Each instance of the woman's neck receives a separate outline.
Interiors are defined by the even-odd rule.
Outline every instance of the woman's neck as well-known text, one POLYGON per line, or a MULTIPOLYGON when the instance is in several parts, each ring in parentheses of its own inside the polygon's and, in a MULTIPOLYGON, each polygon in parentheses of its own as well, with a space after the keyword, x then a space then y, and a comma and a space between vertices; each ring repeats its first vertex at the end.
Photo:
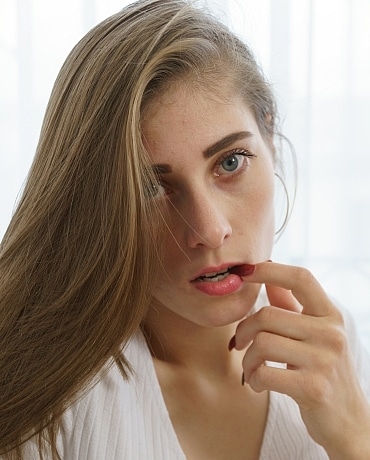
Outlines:
POLYGON ((214 378, 214 375, 226 377, 229 373, 234 373, 236 368, 242 373, 241 362, 244 352, 229 351, 228 346, 230 340, 234 334, 237 324, 233 324, 219 327, 205 327, 193 323, 160 306, 155 306, 149 310, 142 327, 149 347, 154 358, 165 363, 191 369, 194 372, 208 374, 214 378))

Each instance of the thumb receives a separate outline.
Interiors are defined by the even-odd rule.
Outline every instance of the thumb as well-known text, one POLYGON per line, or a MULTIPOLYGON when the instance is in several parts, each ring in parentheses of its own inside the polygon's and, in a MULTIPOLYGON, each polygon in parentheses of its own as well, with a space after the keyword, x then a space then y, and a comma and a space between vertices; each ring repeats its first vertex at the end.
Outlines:
POLYGON ((297 312, 301 312, 302 308, 298 301, 295 298, 290 291, 280 287, 266 284, 266 292, 271 305, 277 307, 287 310, 297 312))

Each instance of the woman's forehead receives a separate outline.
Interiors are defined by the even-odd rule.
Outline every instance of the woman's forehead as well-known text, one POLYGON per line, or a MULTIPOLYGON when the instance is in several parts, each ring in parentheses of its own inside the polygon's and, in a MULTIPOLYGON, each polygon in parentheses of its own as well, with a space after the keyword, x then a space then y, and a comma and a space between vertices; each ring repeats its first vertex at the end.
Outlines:
POLYGON ((151 156, 154 161, 165 159, 174 159, 190 151, 205 152, 211 146, 217 144, 223 139, 232 139, 236 141, 242 139, 251 139, 258 134, 258 128, 252 113, 240 98, 236 97, 232 100, 222 101, 209 97, 207 93, 203 91, 197 95, 196 93, 189 94, 182 91, 165 94, 151 107, 150 111, 142 125, 143 141, 151 156))
POLYGON ((193 100, 197 101, 199 98, 203 98, 214 101, 221 104, 227 104, 232 102, 239 97, 240 92, 235 87, 230 78, 225 77, 220 81, 213 78, 207 78, 205 77, 201 80, 193 76, 188 75, 182 79, 171 80, 161 87, 161 89, 153 94, 144 106, 141 120, 145 121, 148 116, 152 116, 154 112, 158 109, 158 105, 177 103, 183 96, 183 100, 193 100))

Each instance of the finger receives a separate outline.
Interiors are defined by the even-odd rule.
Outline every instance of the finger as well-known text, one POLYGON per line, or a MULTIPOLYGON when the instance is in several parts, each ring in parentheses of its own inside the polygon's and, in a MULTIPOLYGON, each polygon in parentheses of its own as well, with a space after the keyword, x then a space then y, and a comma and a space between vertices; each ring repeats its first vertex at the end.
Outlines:
POLYGON ((235 348, 239 350, 247 347, 250 342, 254 340, 257 335, 263 331, 278 335, 284 337, 302 341, 307 341, 311 336, 314 330, 319 329, 318 324, 313 324, 315 318, 278 307, 271 306, 262 308, 255 313, 249 316, 239 323, 236 329, 235 340, 235 348))
POLYGON ((259 392, 266 391, 274 391, 283 394, 287 394, 292 397, 296 396, 299 386, 302 385, 302 379, 299 379, 300 373, 294 370, 291 370, 264 365, 262 365, 251 374, 247 380, 244 374, 244 379, 254 391, 259 392))
POLYGON ((277 307, 287 310, 297 312, 302 312, 302 307, 292 294, 291 292, 285 289, 280 287, 267 284, 266 287, 266 291, 269 301, 271 305, 277 307))
POLYGON ((243 368, 246 381, 248 381, 250 377, 259 367, 267 362, 280 363, 278 366, 273 365, 273 367, 287 367, 297 369, 307 364, 307 356, 308 352, 307 345, 301 342, 266 332, 260 332, 246 352, 243 359, 243 368))
POLYGON ((251 275, 245 277, 244 279, 250 282, 276 286, 284 289, 290 291, 295 298, 303 307, 302 313, 313 316, 328 316, 337 311, 321 286, 312 274, 308 270, 303 268, 270 262, 263 262, 255 266, 255 269, 251 275))

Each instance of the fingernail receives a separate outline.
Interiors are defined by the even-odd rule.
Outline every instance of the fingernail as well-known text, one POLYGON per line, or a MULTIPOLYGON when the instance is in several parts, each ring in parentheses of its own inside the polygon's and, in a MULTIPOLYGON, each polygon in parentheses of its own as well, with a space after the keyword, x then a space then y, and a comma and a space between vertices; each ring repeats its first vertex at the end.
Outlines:
POLYGON ((229 351, 231 351, 235 348, 236 344, 236 339, 235 334, 231 339, 228 346, 229 351))
POLYGON ((244 371, 242 374, 242 380, 241 381, 243 387, 245 383, 244 371))
POLYGON ((251 275, 254 271, 255 269, 255 265, 249 264, 245 264, 241 265, 235 266, 230 269, 230 272, 236 274, 240 276, 247 276, 251 275))

